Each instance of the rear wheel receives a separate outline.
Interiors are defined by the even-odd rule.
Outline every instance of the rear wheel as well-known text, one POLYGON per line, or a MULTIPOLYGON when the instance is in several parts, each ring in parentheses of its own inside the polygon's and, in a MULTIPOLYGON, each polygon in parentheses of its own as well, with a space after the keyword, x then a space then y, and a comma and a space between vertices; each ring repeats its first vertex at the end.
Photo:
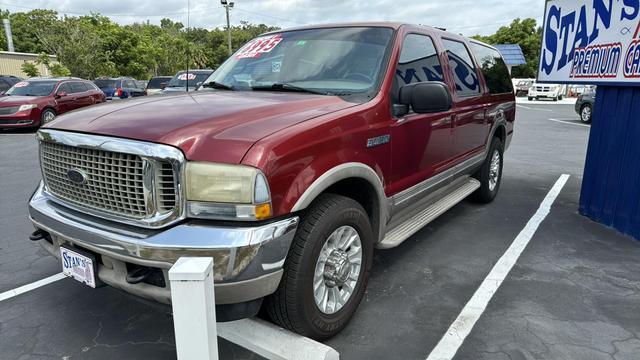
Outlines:
POLYGON ((487 157, 481 167, 474 176, 481 184, 480 188, 472 195, 472 199, 478 202, 485 203, 492 202, 496 196, 500 188, 503 165, 503 153, 504 149, 501 140, 494 136, 487 157))
POLYGON ((332 194, 324 194, 310 207, 301 222, 287 257, 282 280, 277 291, 265 300, 265 309, 272 321, 292 331, 317 340, 322 340, 333 336, 343 329, 355 312, 364 294, 372 262, 373 248, 373 237, 371 227, 366 213, 360 204, 349 198, 332 194))
POLYGON ((590 104, 586 104, 584 105, 583 105, 580 111, 580 118, 583 123, 591 123, 592 117, 592 107, 590 104))
POLYGON ((43 125, 44 125, 52 121, 56 118, 56 113, 51 109, 46 109, 42 111, 41 115, 41 119, 40 124, 43 125))

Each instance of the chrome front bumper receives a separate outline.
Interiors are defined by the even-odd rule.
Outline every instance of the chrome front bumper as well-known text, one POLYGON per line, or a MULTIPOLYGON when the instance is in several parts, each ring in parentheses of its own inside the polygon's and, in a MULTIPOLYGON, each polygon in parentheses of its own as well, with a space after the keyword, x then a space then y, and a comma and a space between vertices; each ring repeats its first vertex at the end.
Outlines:
POLYGON ((64 244, 80 248, 96 254, 98 262, 98 278, 107 284, 139 296, 164 303, 170 303, 170 285, 168 281, 167 271, 177 259, 183 256, 205 256, 214 258, 214 268, 216 304, 232 304, 259 299, 274 292, 277 288, 283 273, 282 268, 297 228, 298 218, 294 217, 253 227, 236 227, 229 225, 221 225, 207 221, 189 221, 164 229, 145 229, 101 219, 67 208, 49 199, 40 185, 30 200, 29 207, 30 218, 35 227, 50 233, 52 241, 38 240, 41 245, 55 256, 59 258, 59 247, 64 244), (144 283, 131 284, 126 281, 128 263, 162 270, 166 285, 161 287, 144 283))

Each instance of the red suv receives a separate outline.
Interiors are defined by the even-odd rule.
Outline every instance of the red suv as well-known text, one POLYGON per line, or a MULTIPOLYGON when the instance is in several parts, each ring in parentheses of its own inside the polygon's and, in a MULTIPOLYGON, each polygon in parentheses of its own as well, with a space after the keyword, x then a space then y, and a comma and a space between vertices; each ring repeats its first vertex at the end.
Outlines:
POLYGON ((219 321, 257 314, 261 305, 275 323, 315 339, 326 339, 341 330, 353 315, 364 295, 373 259, 373 249, 395 248, 425 225, 468 196, 479 202, 490 203, 500 190, 503 156, 512 138, 516 105, 508 70, 499 52, 490 45, 430 27, 395 23, 362 23, 345 25, 327 25, 279 31, 260 36, 239 49, 195 91, 189 94, 139 99, 96 107, 64 116, 38 132, 43 180, 30 202, 30 216, 37 230, 30 237, 60 259, 63 272, 93 287, 102 282, 142 297, 168 303, 172 300, 167 270, 182 256, 205 256, 214 258, 215 298, 219 321))
POLYGON ((32 78, 15 83, 0 99, 0 128, 34 127, 38 127, 53 120, 58 115, 76 109, 105 101, 105 94, 91 82, 77 78, 32 78))

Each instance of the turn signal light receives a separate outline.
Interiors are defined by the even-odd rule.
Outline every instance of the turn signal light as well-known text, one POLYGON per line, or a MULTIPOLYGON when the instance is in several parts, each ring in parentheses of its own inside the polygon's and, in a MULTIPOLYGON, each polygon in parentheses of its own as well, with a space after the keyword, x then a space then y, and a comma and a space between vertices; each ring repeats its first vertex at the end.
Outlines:
POLYGON ((269 203, 263 203, 265 204, 260 204, 255 206, 255 217, 257 220, 261 220, 269 218, 271 215, 271 204, 269 203))

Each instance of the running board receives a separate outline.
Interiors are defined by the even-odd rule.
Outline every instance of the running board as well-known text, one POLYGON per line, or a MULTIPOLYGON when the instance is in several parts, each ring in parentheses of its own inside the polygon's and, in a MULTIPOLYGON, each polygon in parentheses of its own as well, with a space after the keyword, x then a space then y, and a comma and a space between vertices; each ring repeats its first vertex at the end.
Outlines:
POLYGON ((375 246, 380 249, 387 249, 395 247, 399 245, 404 241, 423 227, 454 206, 478 189, 480 186, 480 182, 472 178, 468 178, 453 190, 438 200, 434 202, 402 223, 389 230, 384 239, 375 246))

